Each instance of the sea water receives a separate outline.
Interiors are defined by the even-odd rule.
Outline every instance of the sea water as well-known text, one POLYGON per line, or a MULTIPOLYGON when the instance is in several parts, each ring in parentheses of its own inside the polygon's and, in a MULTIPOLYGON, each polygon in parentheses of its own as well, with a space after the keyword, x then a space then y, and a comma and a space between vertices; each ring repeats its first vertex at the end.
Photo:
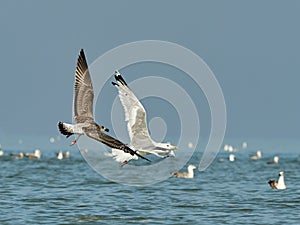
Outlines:
MULTIPOLYGON (((133 186, 127 186, 107 180, 93 170, 86 162, 75 147, 71 151, 70 159, 57 160, 55 154, 60 149, 44 150, 40 159, 13 159, 9 157, 9 153, 16 153, 17 149, 7 149, 2 145, 5 154, 0 159, 0 224, 173 224, 300 224, 300 158, 299 147, 291 141, 289 146, 264 151, 264 148, 275 146, 273 141, 254 140, 248 144, 249 148, 235 152, 236 159, 233 163, 228 160, 229 153, 221 150, 211 165, 203 173, 196 170, 194 179, 181 179, 172 177, 154 185, 137 187, 133 186), (268 179, 277 179, 279 171, 284 171, 287 190, 272 190, 268 184, 268 179), (255 153, 259 146, 262 146, 263 156, 261 160, 251 160, 248 155, 255 153), (267 164, 266 162, 271 160, 277 154, 280 158, 278 164, 267 164)), ((200 158, 193 156, 188 163, 198 165, 200 158)), ((182 170, 186 171, 187 164, 182 170)))

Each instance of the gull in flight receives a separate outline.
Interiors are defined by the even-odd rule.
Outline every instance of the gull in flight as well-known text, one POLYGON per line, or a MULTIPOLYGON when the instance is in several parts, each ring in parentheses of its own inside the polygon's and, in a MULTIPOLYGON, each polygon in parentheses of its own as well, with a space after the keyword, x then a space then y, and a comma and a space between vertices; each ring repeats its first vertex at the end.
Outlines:
POLYGON ((174 176, 178 178, 194 178, 194 169, 196 169, 196 166, 192 165, 189 165, 187 169, 188 170, 187 174, 186 172, 174 172, 173 175, 174 176))
POLYGON ((279 174, 279 176, 278 181, 273 180, 269 180, 268 182, 272 189, 277 189, 282 190, 286 189, 286 186, 284 180, 284 173, 282 170, 279 174))
MULTIPOLYGON (((175 155, 172 150, 178 149, 177 146, 174 146, 169 143, 158 143, 151 139, 147 126, 146 113, 145 109, 141 103, 129 87, 121 75, 117 70, 115 76, 116 82, 111 82, 117 89, 119 98, 124 109, 125 115, 125 120, 127 123, 127 129, 129 134, 130 140, 130 145, 132 148, 137 150, 140 155, 154 154, 155 155, 162 158, 170 157, 175 155)), ((116 151, 113 147, 112 151, 112 155, 117 162, 121 162, 123 165, 127 164, 129 160, 133 159, 137 160, 139 155, 130 155, 124 152, 116 151)))
POLYGON ((94 93, 93 89, 90 75, 85 55, 83 50, 81 50, 78 59, 75 74, 74 94, 73 101, 73 106, 74 118, 75 124, 71 124, 60 122, 58 124, 59 131, 68 138, 75 133, 78 137, 73 141, 72 141, 70 145, 73 145, 77 142, 81 135, 85 135, 106 145, 112 148, 120 150, 130 154, 130 155, 135 156, 135 155, 149 161, 149 160, 142 156, 138 153, 127 146, 120 141, 104 133, 110 131, 102 125, 98 125, 94 120, 93 111, 93 105, 94 93))

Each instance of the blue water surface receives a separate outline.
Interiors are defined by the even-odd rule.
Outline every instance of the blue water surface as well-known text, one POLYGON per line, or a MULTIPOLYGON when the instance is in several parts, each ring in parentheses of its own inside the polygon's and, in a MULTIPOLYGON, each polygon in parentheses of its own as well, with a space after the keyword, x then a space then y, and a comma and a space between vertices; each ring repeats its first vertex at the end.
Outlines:
MULTIPOLYGON (((0 157, 0 224, 173 224, 300 224, 300 159, 299 154, 295 151, 291 153, 283 152, 271 152, 264 154, 262 159, 255 161, 249 159, 248 154, 255 153, 254 148, 250 150, 241 150, 235 153, 236 159, 233 163, 228 160, 228 152, 221 151, 210 167, 203 172, 196 170, 194 179, 181 179, 172 177, 162 182, 153 185, 141 187, 121 185, 108 180, 99 175, 89 166, 76 149, 71 151, 71 157, 63 160, 57 160, 55 154, 56 150, 43 152, 41 159, 13 159, 8 156, 14 150, 5 150, 4 156, 0 157), (272 190, 267 183, 269 179, 276 179, 280 171, 285 171, 286 190, 272 190), (270 165, 266 163, 276 154, 280 157, 278 165, 270 165)), ((200 158, 194 156, 189 163, 198 165, 200 158)), ((182 171, 186 170, 185 166, 182 171)))

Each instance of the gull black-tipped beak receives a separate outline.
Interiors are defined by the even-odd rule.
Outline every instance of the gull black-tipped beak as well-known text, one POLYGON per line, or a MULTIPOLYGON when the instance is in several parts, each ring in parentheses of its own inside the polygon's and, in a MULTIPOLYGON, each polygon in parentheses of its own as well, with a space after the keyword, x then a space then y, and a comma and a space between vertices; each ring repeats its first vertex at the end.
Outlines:
POLYGON ((109 129, 107 128, 104 129, 105 132, 109 132, 109 129))

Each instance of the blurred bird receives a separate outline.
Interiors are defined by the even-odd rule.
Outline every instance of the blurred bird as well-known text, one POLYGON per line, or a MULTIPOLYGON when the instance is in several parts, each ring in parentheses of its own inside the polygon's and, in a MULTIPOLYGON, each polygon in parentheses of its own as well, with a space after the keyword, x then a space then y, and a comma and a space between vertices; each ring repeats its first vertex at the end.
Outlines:
POLYGON ((279 157, 278 156, 274 156, 273 161, 270 161, 266 163, 268 164, 278 164, 279 160, 279 157))
POLYGON ((22 152, 18 153, 20 154, 15 154, 11 153, 10 156, 12 158, 18 159, 22 159, 24 157, 24 153, 22 152))
POLYGON ((278 181, 274 180, 269 180, 268 183, 271 187, 273 189, 283 190, 287 188, 286 187, 284 180, 284 173, 282 170, 279 174, 279 176, 278 181))
POLYGON ((69 158, 70 156, 70 151, 68 150, 63 154, 63 158, 69 158))
POLYGON ((27 153, 24 155, 28 158, 35 159, 39 159, 41 156, 41 151, 38 149, 36 149, 33 154, 31 153, 27 153))
POLYGON ((255 160, 261 159, 262 158, 262 154, 261 150, 258 150, 256 154, 248 156, 252 159, 255 160))
POLYGON ((58 158, 56 159, 62 160, 63 159, 63 155, 62 151, 60 151, 58 152, 56 157, 58 158))
POLYGON ((188 170, 187 174, 186 172, 180 173, 182 172, 175 172, 174 171, 173 176, 180 178, 194 178, 194 169, 196 169, 196 166, 192 165, 189 165, 187 169, 188 170))
POLYGON ((235 161, 235 155, 234 154, 230 154, 229 157, 229 161, 231 161, 231 162, 235 161))

